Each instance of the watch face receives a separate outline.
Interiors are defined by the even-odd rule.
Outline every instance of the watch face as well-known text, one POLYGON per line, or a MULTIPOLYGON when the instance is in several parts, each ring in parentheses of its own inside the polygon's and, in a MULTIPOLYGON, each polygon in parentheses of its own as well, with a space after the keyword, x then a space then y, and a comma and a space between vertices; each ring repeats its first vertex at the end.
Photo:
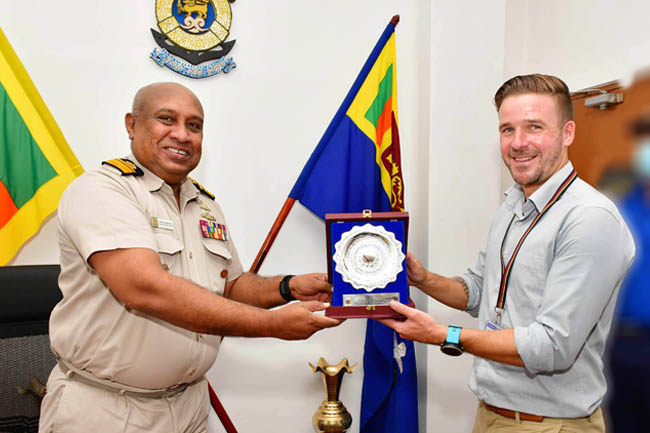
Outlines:
POLYGON ((461 345, 447 342, 445 342, 440 346, 440 350, 444 353, 450 356, 460 356, 463 352, 464 351, 461 345))
POLYGON ((384 288, 387 284, 396 281, 398 274, 403 270, 402 266, 405 256, 402 250, 402 243, 396 239, 394 233, 387 231, 383 226, 368 224, 361 226, 356 226, 341 235, 340 239, 335 245, 335 252, 332 258, 336 264, 335 271, 341 274, 343 280, 357 289, 363 289, 369 292, 379 288, 384 288))

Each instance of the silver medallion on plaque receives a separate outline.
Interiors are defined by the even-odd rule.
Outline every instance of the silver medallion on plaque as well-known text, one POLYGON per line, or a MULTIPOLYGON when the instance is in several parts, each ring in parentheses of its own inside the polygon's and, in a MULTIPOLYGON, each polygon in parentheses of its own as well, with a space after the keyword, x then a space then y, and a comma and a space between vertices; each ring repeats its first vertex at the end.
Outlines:
MULTIPOLYGON (((366 224, 362 226, 356 226, 341 235, 340 239, 335 245, 335 252, 333 256, 336 271, 341 275, 343 280, 357 289, 362 289, 368 292, 386 287, 390 283, 396 281, 398 274, 403 271, 402 263, 406 257, 402 250, 402 243, 396 239, 395 234, 388 231, 380 225, 366 224)), ((389 303, 391 299, 399 299, 399 293, 382 293, 376 300, 372 294, 352 295, 345 295, 344 304, 348 306, 361 305, 384 305, 389 303)))

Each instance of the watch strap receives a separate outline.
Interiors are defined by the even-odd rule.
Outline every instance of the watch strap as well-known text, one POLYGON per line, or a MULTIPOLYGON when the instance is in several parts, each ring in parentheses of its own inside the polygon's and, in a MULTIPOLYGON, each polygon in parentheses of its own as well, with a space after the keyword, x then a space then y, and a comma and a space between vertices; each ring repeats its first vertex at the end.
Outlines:
POLYGON ((454 325, 449 325, 448 328, 447 338, 443 343, 440 348, 442 352, 448 355, 453 356, 457 356, 461 355, 464 351, 462 344, 460 342, 460 335, 462 327, 454 325))
POLYGON ((295 300, 297 299, 293 296, 289 287, 289 283, 290 279, 294 277, 294 275, 287 275, 281 279, 279 286, 279 291, 283 299, 288 302, 295 300))
POLYGON ((462 328, 454 325, 449 325, 448 330, 448 332, 446 342, 457 344, 460 344, 460 333, 462 328))

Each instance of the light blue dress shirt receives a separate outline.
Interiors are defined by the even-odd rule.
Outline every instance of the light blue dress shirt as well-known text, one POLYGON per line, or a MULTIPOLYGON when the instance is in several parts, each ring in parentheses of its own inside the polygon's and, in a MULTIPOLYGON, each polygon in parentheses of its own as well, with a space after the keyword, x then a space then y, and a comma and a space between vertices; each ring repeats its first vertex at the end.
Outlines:
MULTIPOLYGON (((526 368, 513 366, 476 357, 468 385, 480 401, 499 407, 549 417, 577 418, 589 415, 600 405, 607 388, 602 359, 618 292, 624 276, 634 257, 635 249, 631 234, 616 207, 608 198, 578 178, 540 220, 526 239, 512 267, 501 328, 514 328, 515 346, 526 368)), ((507 263, 523 233, 574 168, 569 162, 526 200, 519 184, 510 188, 490 228, 486 246, 481 250, 476 264, 463 275, 469 289, 468 312, 479 319, 479 329, 485 329, 488 321, 495 321, 495 312, 501 277, 501 247, 503 239, 503 261, 507 263), (510 229, 505 232, 514 214, 514 219, 510 229)))

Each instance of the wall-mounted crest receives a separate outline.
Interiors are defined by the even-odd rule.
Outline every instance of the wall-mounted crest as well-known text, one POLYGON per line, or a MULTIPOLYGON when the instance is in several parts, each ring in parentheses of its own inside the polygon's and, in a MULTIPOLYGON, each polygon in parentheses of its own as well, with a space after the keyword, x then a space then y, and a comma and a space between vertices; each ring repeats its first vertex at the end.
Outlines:
POLYGON ((150 56, 159 66, 165 66, 178 73, 193 78, 204 78, 222 72, 226 73, 237 66, 231 57, 225 57, 235 45, 235 40, 226 42, 230 29, 232 18, 231 3, 236 0, 156 0, 155 11, 159 32, 151 28, 152 36, 161 49, 155 48, 150 56))

